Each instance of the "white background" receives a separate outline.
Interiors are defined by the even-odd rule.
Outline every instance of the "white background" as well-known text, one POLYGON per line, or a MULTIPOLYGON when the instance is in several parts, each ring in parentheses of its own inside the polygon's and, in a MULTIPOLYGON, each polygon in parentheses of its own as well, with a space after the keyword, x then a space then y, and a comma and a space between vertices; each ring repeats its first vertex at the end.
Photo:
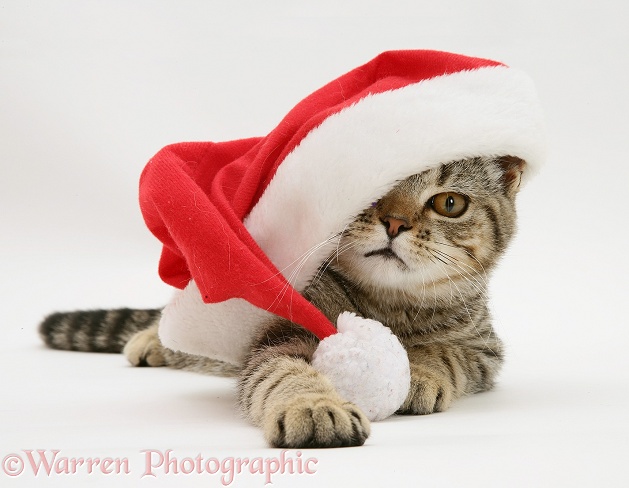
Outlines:
MULTIPOLYGON (((546 167, 520 194, 520 233, 492 281, 492 300, 497 330, 508 346, 507 363, 497 390, 462 400, 447 413, 424 417, 395 417, 373 425, 373 433, 364 448, 303 452, 318 459, 316 475, 274 475, 274 486, 629 486, 629 375, 627 347, 627 242, 629 35, 629 8, 624 1, 367 1, 192 1, 0 1, 0 362, 1 368, 0 457, 27 449, 60 449, 65 456, 129 458, 130 475, 34 475, 29 468, 13 480, 0 471, 1 486, 95 486, 220 486, 219 476, 164 474, 146 478, 142 449, 173 450, 174 457, 278 457, 279 451, 266 448, 260 432, 238 416, 232 382, 176 371, 128 367, 122 356, 46 351, 35 334, 39 320, 52 310, 119 306, 148 307, 164 305, 171 293, 155 274, 161 246, 145 228, 137 205, 137 181, 144 164, 162 145, 185 140, 223 140, 267 134, 296 102, 325 83, 387 49, 430 48, 495 59, 525 70, 535 79, 547 116, 550 150, 546 167)), ((264 486, 264 477, 242 474, 232 486, 264 486)))

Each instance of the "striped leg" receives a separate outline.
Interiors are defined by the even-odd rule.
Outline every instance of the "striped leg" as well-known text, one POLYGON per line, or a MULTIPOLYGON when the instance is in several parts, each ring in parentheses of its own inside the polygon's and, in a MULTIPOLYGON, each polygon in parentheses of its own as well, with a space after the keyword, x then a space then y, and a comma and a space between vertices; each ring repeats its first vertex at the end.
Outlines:
POLYGON ((358 446, 364 443, 370 432, 369 422, 361 411, 353 404, 341 398, 327 378, 314 369, 309 363, 317 342, 310 333, 286 321, 279 321, 271 326, 248 359, 239 381, 239 394, 242 407, 253 423, 261 427, 267 440, 272 446, 289 448, 358 446))

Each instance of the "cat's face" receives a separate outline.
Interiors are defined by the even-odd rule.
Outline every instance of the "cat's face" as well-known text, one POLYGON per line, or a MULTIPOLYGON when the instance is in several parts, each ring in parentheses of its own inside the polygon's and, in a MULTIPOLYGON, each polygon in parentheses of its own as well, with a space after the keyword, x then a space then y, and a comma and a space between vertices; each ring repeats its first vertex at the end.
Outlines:
POLYGON ((335 260, 347 275, 357 282, 371 287, 419 291, 444 284, 450 287, 458 281, 470 282, 470 278, 485 274, 504 250, 515 229, 515 216, 514 201, 519 185, 524 162, 516 158, 506 157, 495 160, 480 158, 446 164, 411 177, 399 183, 390 192, 359 215, 343 234, 339 246, 339 252, 335 260))

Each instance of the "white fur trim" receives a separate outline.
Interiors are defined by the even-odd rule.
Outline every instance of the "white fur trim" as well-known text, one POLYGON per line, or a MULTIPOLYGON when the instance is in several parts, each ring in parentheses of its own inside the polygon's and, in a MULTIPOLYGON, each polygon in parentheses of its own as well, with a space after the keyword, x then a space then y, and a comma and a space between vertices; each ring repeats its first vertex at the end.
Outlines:
POLYGON ((253 306, 245 300, 237 298, 214 304, 205 304, 195 283, 191 281, 184 290, 177 290, 173 298, 163 311, 158 331, 162 344, 173 350, 210 357, 237 365, 242 364, 250 344, 263 321, 272 317, 272 314, 253 306))

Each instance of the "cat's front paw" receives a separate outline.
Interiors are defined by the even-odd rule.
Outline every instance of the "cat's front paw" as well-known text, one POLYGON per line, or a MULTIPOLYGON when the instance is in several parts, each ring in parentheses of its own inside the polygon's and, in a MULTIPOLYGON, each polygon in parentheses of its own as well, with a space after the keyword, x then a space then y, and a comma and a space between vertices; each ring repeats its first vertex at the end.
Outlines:
POLYGON ((419 365, 411 365, 411 383, 409 393, 405 401, 400 408, 397 413, 402 414, 421 415, 444 411, 449 407, 452 402, 454 395, 454 390, 447 376, 423 366, 419 365))
POLYGON ((152 327, 136 333, 131 338, 124 348, 123 353, 133 366, 145 366, 156 367, 163 366, 167 363, 164 354, 164 349, 158 337, 156 328, 152 327))
POLYGON ((325 448, 358 446, 363 445, 370 433, 370 422, 356 405, 327 395, 312 393, 298 396, 286 404, 271 410, 266 416, 263 427, 267 440, 273 447, 294 448, 325 448))

